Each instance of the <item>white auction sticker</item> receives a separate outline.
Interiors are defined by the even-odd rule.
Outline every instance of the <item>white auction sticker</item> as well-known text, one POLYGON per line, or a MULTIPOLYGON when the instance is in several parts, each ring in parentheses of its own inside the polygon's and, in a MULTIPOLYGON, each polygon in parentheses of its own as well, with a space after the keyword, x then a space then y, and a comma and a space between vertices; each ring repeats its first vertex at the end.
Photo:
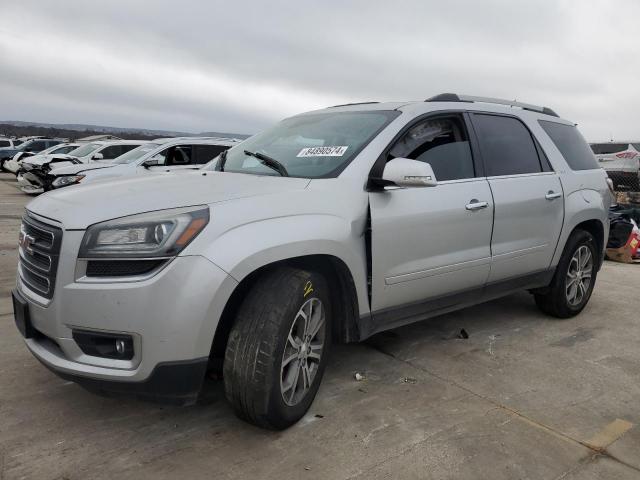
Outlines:
POLYGON ((313 147, 303 148, 297 155, 297 157, 304 157, 327 156, 343 156, 349 146, 324 146, 322 147, 313 147))

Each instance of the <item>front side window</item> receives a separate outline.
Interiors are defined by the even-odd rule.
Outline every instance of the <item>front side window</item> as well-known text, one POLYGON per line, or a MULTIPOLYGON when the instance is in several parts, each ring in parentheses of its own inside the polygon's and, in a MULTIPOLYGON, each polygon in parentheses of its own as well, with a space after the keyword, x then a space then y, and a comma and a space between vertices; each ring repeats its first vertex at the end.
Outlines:
POLYGON ((596 169, 600 168, 591 149, 576 127, 572 125, 567 125, 549 121, 544 121, 540 120, 539 123, 552 140, 555 145, 561 153, 572 170, 581 170, 596 169))
POLYGON ((120 145, 114 145, 106 147, 99 152, 103 155, 103 159, 106 160, 110 160, 115 158, 121 155, 122 153, 122 146, 120 145))
POLYGON ((438 181, 472 178, 475 176, 472 154, 467 133, 462 118, 457 115, 427 119, 410 128, 407 133, 396 142, 389 151, 387 161, 399 157, 421 161, 430 164, 438 181))
POLYGON ((473 114, 473 122, 478 138, 487 176, 497 176, 523 174, 538 173, 542 171, 541 165, 537 150, 532 137, 529 131, 522 122, 512 117, 482 114, 473 114))
POLYGON ((47 142, 38 140, 31 143, 28 147, 30 151, 35 152, 39 152, 43 150, 47 147, 47 142))
POLYGON ((262 175, 280 175, 277 171, 245 152, 265 155, 275 160, 285 168, 289 176, 307 178, 319 178, 336 177, 361 150, 392 120, 401 113, 399 111, 354 111, 307 114, 286 119, 271 128, 244 141, 239 145, 228 150, 223 171, 262 175))
POLYGON ((165 160, 165 165, 168 166, 183 165, 187 165, 192 163, 192 145, 179 145, 177 146, 171 147, 167 150, 165 160))

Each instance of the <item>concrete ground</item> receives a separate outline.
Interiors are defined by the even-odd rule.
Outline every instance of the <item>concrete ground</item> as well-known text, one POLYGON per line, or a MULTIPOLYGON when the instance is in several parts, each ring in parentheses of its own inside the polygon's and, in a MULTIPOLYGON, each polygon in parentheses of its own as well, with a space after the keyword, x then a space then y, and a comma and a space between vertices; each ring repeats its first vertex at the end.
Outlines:
POLYGON ((14 189, 12 177, 0 176, 0 479, 188 479, 205 478, 228 479, 373 479, 381 478, 522 479, 640 479, 640 265, 604 264, 591 303, 578 318, 561 321, 540 314, 528 293, 519 294, 379 335, 364 344, 345 345, 335 348, 320 391, 307 417, 285 432, 267 432, 238 421, 226 402, 220 382, 209 380, 201 403, 189 408, 164 407, 132 400, 100 398, 54 376, 28 353, 13 323, 10 300, 17 259, 16 244, 20 213, 29 198, 14 189), (461 328, 469 333, 468 339, 457 338, 461 328), (365 380, 355 381, 354 372, 363 373, 365 380))

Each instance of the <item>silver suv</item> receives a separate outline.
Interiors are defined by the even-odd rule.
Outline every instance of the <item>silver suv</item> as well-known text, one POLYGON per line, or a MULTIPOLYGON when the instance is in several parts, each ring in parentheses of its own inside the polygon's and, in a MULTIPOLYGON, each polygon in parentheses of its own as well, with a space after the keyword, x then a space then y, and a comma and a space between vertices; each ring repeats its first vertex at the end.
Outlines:
POLYGON ((443 94, 423 102, 353 104, 333 107, 292 117, 224 152, 205 169, 164 176, 138 176, 74 186, 40 196, 28 205, 21 227, 17 286, 13 293, 16 322, 29 350, 50 370, 93 391, 123 392, 186 404, 196 401, 208 368, 219 368, 223 375, 227 397, 240 417, 263 427, 283 429, 304 416, 318 390, 332 342, 357 342, 379 332, 525 289, 531 292, 542 312, 564 319, 580 313, 590 298, 603 257, 610 195, 604 172, 575 126, 546 108, 498 100, 443 94))

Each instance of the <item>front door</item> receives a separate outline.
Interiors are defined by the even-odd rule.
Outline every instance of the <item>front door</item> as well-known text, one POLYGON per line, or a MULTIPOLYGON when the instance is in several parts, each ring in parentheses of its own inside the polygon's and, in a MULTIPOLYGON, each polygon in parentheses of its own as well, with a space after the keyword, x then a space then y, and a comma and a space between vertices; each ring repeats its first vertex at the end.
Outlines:
POLYGON ((477 176, 464 119, 461 115, 451 114, 443 116, 429 117, 414 124, 388 151, 386 161, 400 156, 430 163, 439 184, 434 187, 394 188, 370 193, 371 226, 372 310, 376 322, 376 312, 408 306, 429 309, 430 300, 438 299, 438 308, 458 303, 455 293, 479 289, 486 283, 490 266, 490 245, 494 206, 488 182, 483 176, 477 176))

